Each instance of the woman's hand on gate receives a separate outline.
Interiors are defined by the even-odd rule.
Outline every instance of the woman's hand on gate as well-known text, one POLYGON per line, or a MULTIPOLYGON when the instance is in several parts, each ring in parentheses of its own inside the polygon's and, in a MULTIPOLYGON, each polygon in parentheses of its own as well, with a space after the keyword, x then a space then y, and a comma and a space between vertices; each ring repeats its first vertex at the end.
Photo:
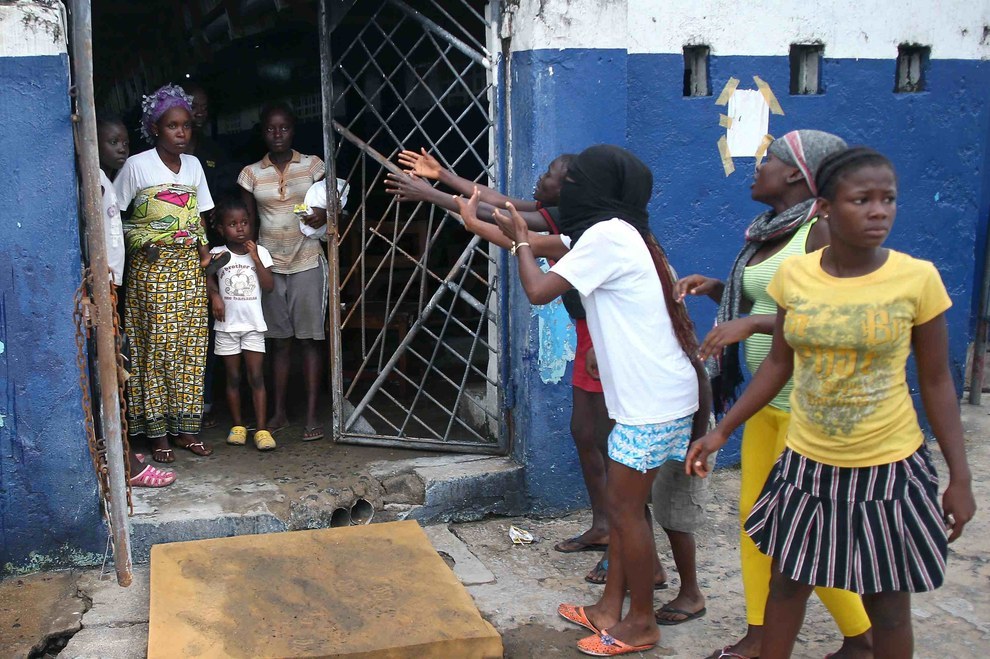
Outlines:
POLYGON ((409 150, 403 150, 398 155, 398 160, 401 165, 406 168, 407 174, 414 174, 419 176, 436 180, 440 178, 442 167, 438 161, 422 147, 419 153, 409 150))

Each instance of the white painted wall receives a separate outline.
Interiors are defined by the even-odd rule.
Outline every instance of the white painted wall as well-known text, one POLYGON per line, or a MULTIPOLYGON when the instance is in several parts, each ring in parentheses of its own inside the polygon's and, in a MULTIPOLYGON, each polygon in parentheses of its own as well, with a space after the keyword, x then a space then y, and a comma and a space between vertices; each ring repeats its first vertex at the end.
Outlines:
POLYGON ((32 2, 24 0, 16 0, 12 2, 0 3, 0 57, 18 57, 52 55, 58 55, 66 52, 66 24, 60 3, 53 0, 40 0, 32 2))
POLYGON ((894 59, 900 43, 915 43, 931 46, 933 59, 990 59, 990 1, 977 0, 822 0, 813 3, 779 0, 522 0, 511 19, 512 50, 579 48, 624 48, 633 53, 681 53, 684 45, 709 45, 716 56, 786 56, 792 43, 824 42, 826 58, 894 59))

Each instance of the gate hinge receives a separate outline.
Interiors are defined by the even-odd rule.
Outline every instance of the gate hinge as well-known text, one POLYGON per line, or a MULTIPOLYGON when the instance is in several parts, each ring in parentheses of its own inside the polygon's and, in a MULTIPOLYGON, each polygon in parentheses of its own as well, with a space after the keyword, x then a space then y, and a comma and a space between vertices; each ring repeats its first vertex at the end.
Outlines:
POLYGON ((83 324, 86 329, 98 326, 98 307, 93 303, 92 298, 87 296, 82 299, 80 305, 83 324))

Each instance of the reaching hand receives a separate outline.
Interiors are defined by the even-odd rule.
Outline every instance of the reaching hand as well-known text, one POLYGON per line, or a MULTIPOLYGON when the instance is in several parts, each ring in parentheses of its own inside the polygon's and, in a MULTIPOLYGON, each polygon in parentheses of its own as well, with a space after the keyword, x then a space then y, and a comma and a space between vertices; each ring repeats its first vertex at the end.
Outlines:
POLYGON ((401 166, 405 167, 408 174, 412 174, 436 180, 440 177, 442 167, 438 161, 422 147, 419 153, 409 150, 403 150, 398 155, 398 160, 401 166))
POLYGON ((525 221, 515 208, 511 202, 506 202, 506 207, 510 214, 507 216, 497 209, 494 212, 494 217, 497 225, 502 232, 507 238, 515 243, 525 241, 528 236, 528 226, 525 221))
POLYGON ((674 288, 674 295, 677 301, 682 301, 686 295, 709 295, 721 281, 698 274, 692 274, 677 281, 674 288))
POLYGON ((465 200, 463 196, 453 196, 454 201, 457 206, 459 215, 462 217, 465 229, 476 234, 478 233, 477 228, 481 223, 477 216, 477 212, 480 196, 479 189, 475 187, 470 198, 465 200))
POLYGON ((708 461, 709 456, 721 448, 728 439, 716 429, 703 437, 691 443, 685 461, 685 470, 687 474, 706 478, 710 472, 708 461))
POLYGON ((412 174, 400 175, 389 173, 385 181, 386 192, 395 195, 399 201, 408 201, 413 202, 426 201, 428 193, 434 190, 432 186, 417 176, 412 174))
POLYGON ((716 325, 708 334, 700 346, 698 354, 699 358, 704 360, 720 352, 726 346, 741 342, 754 334, 753 325, 749 316, 732 320, 716 325))

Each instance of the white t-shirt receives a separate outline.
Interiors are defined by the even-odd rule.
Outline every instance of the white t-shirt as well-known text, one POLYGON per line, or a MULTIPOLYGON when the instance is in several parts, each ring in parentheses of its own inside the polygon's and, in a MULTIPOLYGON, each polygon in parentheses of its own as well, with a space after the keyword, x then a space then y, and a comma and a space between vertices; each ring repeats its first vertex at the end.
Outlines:
MULTIPOLYGON (((232 252, 230 261, 217 272, 220 293, 225 305, 225 320, 214 324, 215 331, 234 332, 254 331, 263 332, 267 331, 267 325, 264 318, 261 301, 261 290, 257 275, 255 262, 249 254, 238 255, 232 252)), ((257 249, 262 265, 267 268, 272 267, 273 261, 270 252, 265 248, 259 245, 257 249)), ((211 248, 211 253, 216 254, 229 251, 225 246, 211 248)))
MULTIPOLYGON (((597 358, 607 408, 611 418, 622 424, 637 425, 660 423, 684 417, 698 410, 698 384, 695 370, 676 338, 664 300, 662 287, 646 244, 636 229, 619 218, 595 224, 586 231, 576 245, 549 270, 567 280, 580 294, 587 313, 587 322, 597 358)), ((566 246, 571 242, 563 237, 566 246)))
POLYGON ((108 264, 111 270, 113 283, 118 287, 122 284, 125 259, 125 250, 119 204, 113 184, 101 168, 99 172, 102 194, 102 210, 104 218, 106 253, 108 264))
POLYGON ((151 149, 128 158, 114 181, 118 201, 124 211, 130 206, 137 192, 147 187, 166 184, 177 184, 197 187, 196 198, 199 212, 203 213, 214 208, 214 202, 208 187, 204 171, 198 159, 186 154, 180 154, 180 169, 178 173, 174 172, 163 163, 156 149, 151 149))

